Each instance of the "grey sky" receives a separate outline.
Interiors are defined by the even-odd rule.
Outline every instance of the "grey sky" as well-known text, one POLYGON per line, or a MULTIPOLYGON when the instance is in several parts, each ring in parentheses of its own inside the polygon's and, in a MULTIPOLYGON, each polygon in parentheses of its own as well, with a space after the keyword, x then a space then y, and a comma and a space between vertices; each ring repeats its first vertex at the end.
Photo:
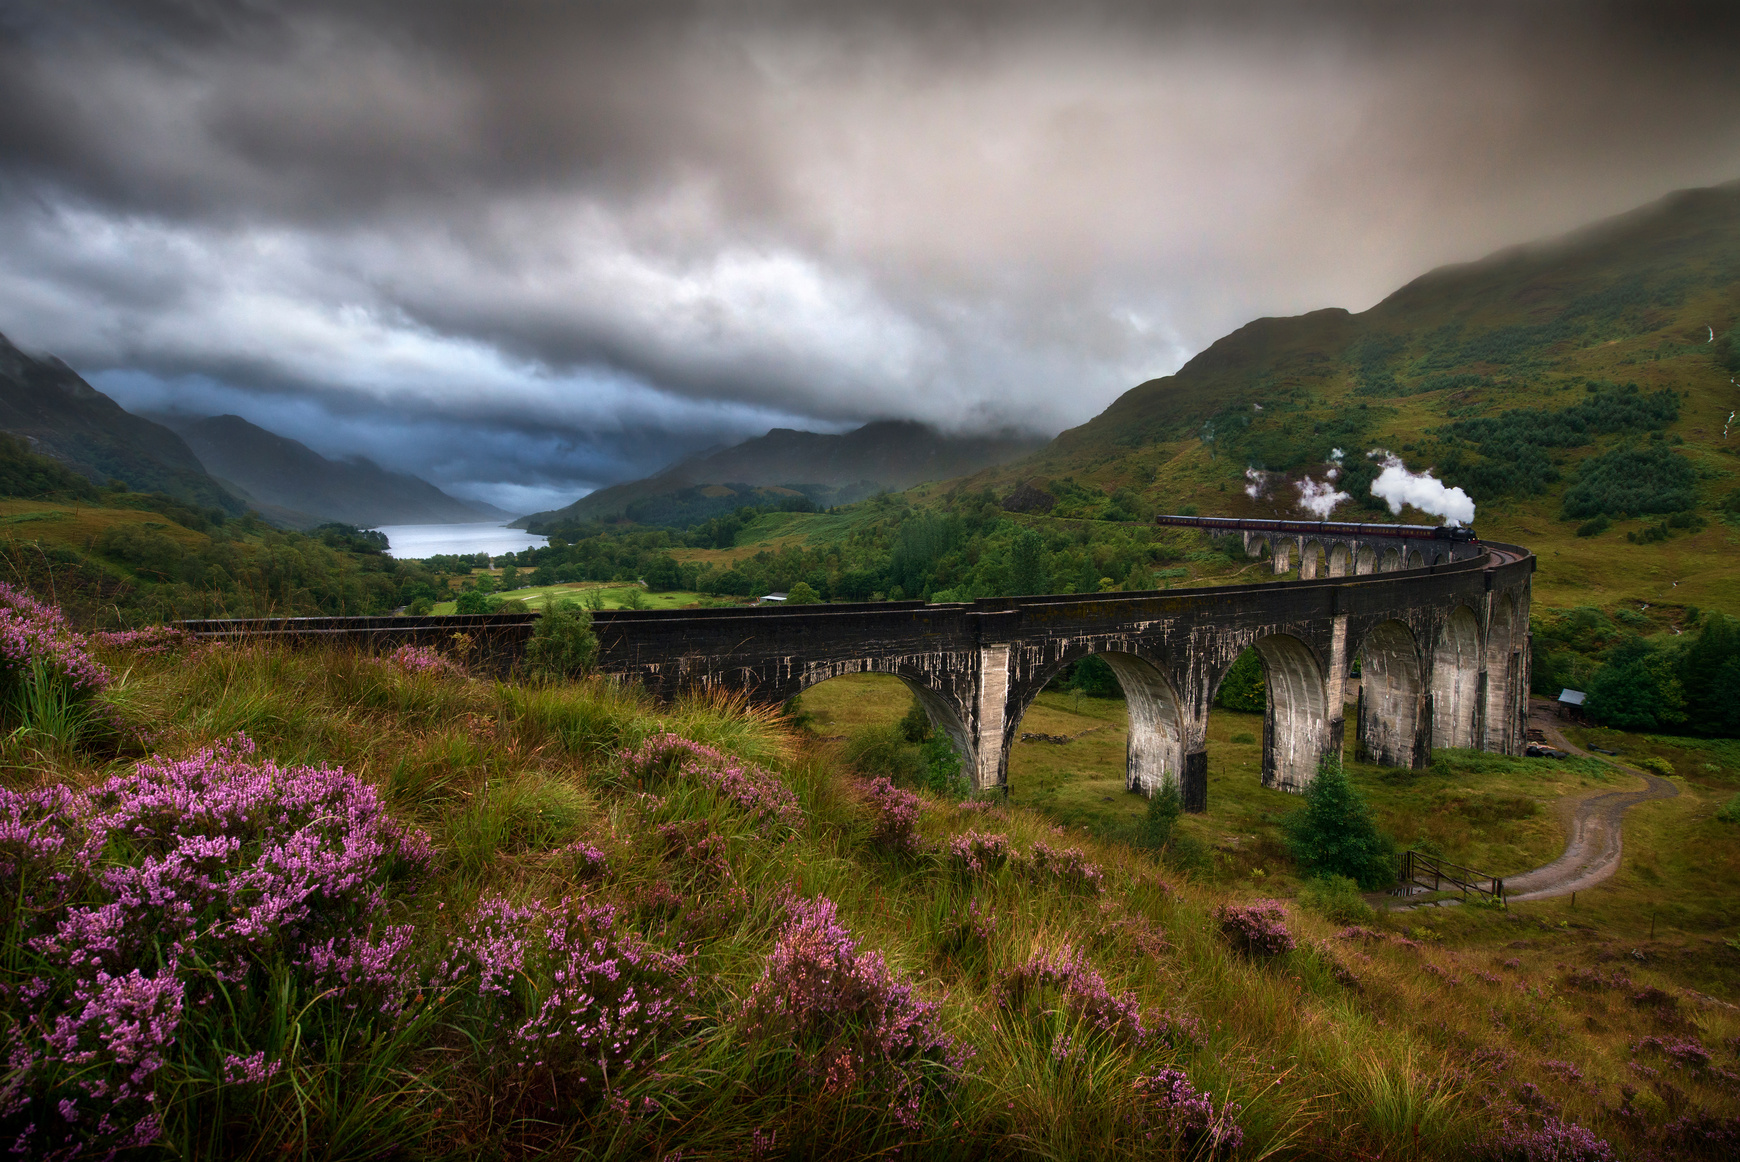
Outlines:
POLYGON ((683 452, 781 425, 838 429, 874 418, 911 416, 962 429, 1072 426, 1252 317, 1338 305, 1360 310, 1428 267, 1563 230, 1678 188, 1740 178, 1740 80, 1732 6, 1555 4, 1265 4, 1060 6, 1007 4, 837 6, 749 4, 333 2, 0 3, 0 332, 62 356, 130 406, 236 412, 335 455, 358 452, 520 511, 647 471, 683 452))

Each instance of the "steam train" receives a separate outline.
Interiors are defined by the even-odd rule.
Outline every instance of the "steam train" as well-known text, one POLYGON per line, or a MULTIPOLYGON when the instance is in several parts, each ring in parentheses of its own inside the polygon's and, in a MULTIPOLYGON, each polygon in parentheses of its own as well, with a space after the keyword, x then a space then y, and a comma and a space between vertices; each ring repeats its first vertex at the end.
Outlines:
POLYGON ((1332 539, 1337 537, 1358 538, 1382 537, 1424 539, 1479 544, 1479 539, 1471 527, 1453 526, 1429 526, 1371 523, 1317 522, 1172 515, 1160 515, 1153 518, 1156 524, 1234 532, 1257 532, 1332 539))

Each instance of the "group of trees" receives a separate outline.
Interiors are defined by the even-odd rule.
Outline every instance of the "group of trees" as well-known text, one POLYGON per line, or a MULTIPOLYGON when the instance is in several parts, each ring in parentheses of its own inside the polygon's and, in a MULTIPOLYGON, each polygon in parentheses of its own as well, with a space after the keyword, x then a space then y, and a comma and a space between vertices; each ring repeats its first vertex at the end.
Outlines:
POLYGON ((1535 693, 1551 696, 1566 688, 1582 689, 1589 695, 1584 710, 1594 721, 1622 729, 1740 737, 1740 620, 1717 613, 1686 612, 1685 625, 1696 629, 1673 636, 1638 632, 1654 628, 1640 611, 1620 610, 1614 619, 1594 608, 1580 608, 1534 625, 1533 684, 1535 693))
POLYGON ((821 545, 787 545, 727 564, 678 560, 672 553, 685 548, 727 548, 762 512, 752 508, 713 518, 688 531, 596 525, 574 531, 580 540, 552 537, 548 546, 496 558, 504 573, 496 588, 578 581, 644 580, 652 591, 687 590, 723 596, 748 597, 805 586, 821 600, 927 599, 942 601, 1051 592, 1089 592, 1156 587, 1155 569, 1180 557, 1167 538, 1148 527, 1101 521, 1039 531, 1006 514, 990 492, 959 496, 948 510, 917 510, 886 497, 867 502, 868 510, 841 539, 821 545))

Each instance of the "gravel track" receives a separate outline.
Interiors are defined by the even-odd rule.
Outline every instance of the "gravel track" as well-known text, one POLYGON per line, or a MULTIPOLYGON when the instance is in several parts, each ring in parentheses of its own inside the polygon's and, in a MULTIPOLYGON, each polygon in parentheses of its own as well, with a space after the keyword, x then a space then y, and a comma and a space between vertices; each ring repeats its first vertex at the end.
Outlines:
MULTIPOLYGON (((1625 811, 1635 804, 1678 796, 1678 788, 1666 779, 1612 759, 1619 768, 1645 779, 1647 786, 1643 791, 1601 793, 1566 805, 1569 840, 1564 852, 1550 864, 1505 879, 1506 898, 1512 902, 1554 898, 1589 888, 1612 876, 1619 866, 1622 849, 1622 821, 1625 811)), ((1593 757, 1564 738, 1553 719, 1553 701, 1531 699, 1529 727, 1541 730, 1553 745, 1578 756, 1593 757)))

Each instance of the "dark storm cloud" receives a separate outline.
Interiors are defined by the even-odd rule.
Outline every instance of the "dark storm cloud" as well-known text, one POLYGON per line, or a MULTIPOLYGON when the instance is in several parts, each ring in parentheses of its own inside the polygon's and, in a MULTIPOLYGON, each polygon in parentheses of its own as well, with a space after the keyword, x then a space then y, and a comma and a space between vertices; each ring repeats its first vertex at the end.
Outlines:
POLYGON ((221 391, 257 423, 269 415, 324 452, 364 451, 451 484, 580 488, 776 422, 838 425, 903 414, 961 427, 1072 425, 1254 315, 1368 304, 1423 269, 1620 211, 1673 188, 1740 176, 1740 82, 1731 5, 1293 4, 887 5, 441 3, 436 0, 272 4, 71 2, 0 9, 0 330, 162 399, 221 391))

